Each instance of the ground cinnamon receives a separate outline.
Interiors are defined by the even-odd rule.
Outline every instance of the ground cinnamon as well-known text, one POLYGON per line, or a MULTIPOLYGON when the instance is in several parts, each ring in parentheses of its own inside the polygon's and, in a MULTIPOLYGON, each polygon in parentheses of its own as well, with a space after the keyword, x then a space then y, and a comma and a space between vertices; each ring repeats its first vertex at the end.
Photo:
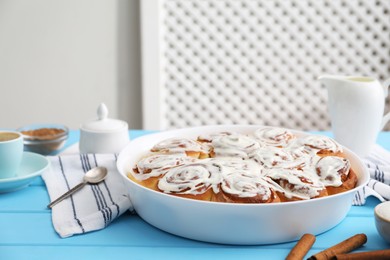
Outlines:
POLYGON ((297 243, 292 249, 286 258, 286 260, 299 260, 303 259, 314 243, 316 239, 314 235, 310 234, 304 234, 297 243))
POLYGON ((378 251, 363 252, 346 254, 338 255, 335 256, 335 259, 340 260, 370 260, 374 259, 377 260, 381 260, 390 259, 390 250, 376 250, 378 251))
POLYGON ((20 131, 22 134, 30 137, 33 139, 43 139, 48 140, 56 138, 59 135, 65 132, 65 130, 57 128, 38 128, 40 129, 20 131))
POLYGON ((329 259, 333 259, 336 255, 345 254, 361 246, 367 242, 367 236, 364 234, 357 234, 333 246, 310 257, 309 259, 316 260, 329 259))

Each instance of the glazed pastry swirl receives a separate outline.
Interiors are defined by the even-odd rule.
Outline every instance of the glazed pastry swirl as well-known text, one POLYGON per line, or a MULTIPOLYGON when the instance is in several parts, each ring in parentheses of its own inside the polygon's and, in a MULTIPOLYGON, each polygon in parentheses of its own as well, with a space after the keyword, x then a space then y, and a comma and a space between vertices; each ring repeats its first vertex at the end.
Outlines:
POLYGON ((259 164, 252 160, 245 160, 234 158, 229 158, 229 160, 218 160, 218 163, 222 165, 224 170, 224 172, 230 172, 239 171, 239 170, 251 172, 254 174, 261 174, 263 167, 259 164))
POLYGON ((316 171, 319 176, 321 181, 323 182, 325 186, 332 186, 336 187, 340 186, 347 177, 350 170, 350 162, 346 159, 341 157, 331 156, 320 158, 316 165, 316 171))
POLYGON ((337 142, 330 138, 325 136, 310 135, 302 139, 302 144, 309 148, 316 150, 321 153, 322 152, 340 153, 343 151, 342 148, 337 142))
POLYGON ((227 202, 237 202, 258 203, 262 203, 271 202, 275 198, 275 194, 271 190, 270 185, 266 180, 266 178, 258 175, 251 172, 245 171, 235 171, 223 175, 223 179, 221 185, 221 191, 223 194, 223 200, 227 202))
POLYGON ((319 196, 321 191, 326 191, 325 186, 319 181, 310 174, 307 174, 302 171, 298 170, 284 169, 272 169, 267 172, 266 175, 279 184, 282 189, 285 196, 290 199, 294 197, 301 199, 310 199, 319 196))
POLYGON ((158 184, 158 187, 162 192, 174 194, 187 194, 196 195, 201 194, 205 192, 211 188, 215 191, 219 190, 217 186, 221 181, 221 176, 222 166, 220 165, 212 159, 204 159, 196 163, 192 163, 176 167, 169 169, 166 173, 160 180, 158 184))
POLYGON ((259 164, 252 160, 232 159, 228 160, 218 160, 218 163, 223 166, 221 174, 222 174, 222 178, 219 192, 216 195, 216 201, 224 202, 245 203, 263 203, 278 202, 279 200, 274 192, 271 188, 270 181, 268 177, 263 176, 262 172, 264 168, 259 164))
POLYGON ((156 177, 161 175, 165 173, 170 168, 190 163, 195 161, 196 159, 189 157, 187 157, 185 153, 180 153, 176 154, 153 154, 140 160, 136 165, 134 172, 135 172, 134 177, 138 180, 145 180, 151 177, 156 177))
POLYGON ((307 159, 307 158, 311 157, 315 157, 318 151, 318 149, 314 149, 308 146, 300 145, 297 142, 295 143, 289 147, 289 150, 292 156, 296 159, 302 159, 306 158, 306 161, 311 159, 307 159))
POLYGON ((151 150, 153 152, 174 153, 181 153, 190 151, 193 152, 201 152, 208 153, 208 150, 200 143, 194 140, 189 139, 185 138, 171 138, 160 142, 154 146, 151 150))
POLYGON ((261 128, 255 131, 254 133, 254 137, 259 141, 260 145, 265 146, 270 146, 285 147, 292 141, 296 138, 295 135, 288 130, 286 129, 274 127, 264 127, 266 128, 261 128))
POLYGON ((249 157, 262 165, 266 168, 299 168, 303 167, 306 163, 307 157, 296 158, 286 149, 278 148, 270 146, 272 147, 263 147, 254 151, 249 157))
POLYGON ((236 133, 228 132, 219 132, 217 133, 207 134, 203 134, 198 137, 198 141, 203 142, 212 142, 212 140, 221 136, 226 136, 233 135, 236 133))
POLYGON ((260 147, 259 143, 254 140, 254 139, 247 136, 238 134, 233 134, 235 135, 231 135, 221 136, 217 137, 212 140, 213 152, 213 157, 234 157, 243 159, 247 159, 249 154, 260 147))

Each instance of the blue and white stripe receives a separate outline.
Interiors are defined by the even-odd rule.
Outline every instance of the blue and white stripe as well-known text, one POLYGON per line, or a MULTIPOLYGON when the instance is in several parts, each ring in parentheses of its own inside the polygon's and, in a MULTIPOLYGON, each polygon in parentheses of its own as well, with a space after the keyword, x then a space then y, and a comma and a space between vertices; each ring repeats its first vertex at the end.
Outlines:
POLYGON ((67 237, 76 234, 80 234, 104 228, 121 215, 132 207, 130 200, 127 195, 126 189, 116 168, 117 155, 113 154, 74 154, 48 157, 52 163, 51 170, 44 173, 42 177, 44 180, 51 200, 55 199, 82 181, 86 172, 92 168, 99 166, 105 166, 108 170, 108 174, 106 179, 98 184, 89 184, 68 198, 54 206, 52 210, 52 217, 53 225, 57 232, 62 237, 67 237))

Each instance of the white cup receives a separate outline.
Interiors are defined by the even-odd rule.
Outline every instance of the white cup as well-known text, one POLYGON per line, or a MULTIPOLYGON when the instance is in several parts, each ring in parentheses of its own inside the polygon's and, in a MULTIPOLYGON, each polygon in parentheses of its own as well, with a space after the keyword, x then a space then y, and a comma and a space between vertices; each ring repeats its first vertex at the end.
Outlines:
POLYGON ((334 137, 338 142, 351 150, 361 157, 367 156, 376 142, 378 134, 383 128, 390 118, 390 113, 383 117, 385 101, 387 94, 390 81, 388 81, 382 86, 379 81, 371 77, 355 76, 342 76, 324 75, 318 79, 327 87, 328 93, 328 105, 334 137))

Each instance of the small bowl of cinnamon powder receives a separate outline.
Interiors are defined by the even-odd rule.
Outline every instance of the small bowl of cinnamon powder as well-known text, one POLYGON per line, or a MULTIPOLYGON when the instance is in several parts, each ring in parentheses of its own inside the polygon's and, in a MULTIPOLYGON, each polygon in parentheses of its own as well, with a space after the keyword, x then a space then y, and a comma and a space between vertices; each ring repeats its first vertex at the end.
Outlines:
POLYGON ((65 143, 68 137, 69 131, 67 127, 63 125, 59 124, 34 124, 19 128, 18 131, 22 133, 24 140, 24 150, 41 154, 46 155, 53 154, 61 149, 65 143))

